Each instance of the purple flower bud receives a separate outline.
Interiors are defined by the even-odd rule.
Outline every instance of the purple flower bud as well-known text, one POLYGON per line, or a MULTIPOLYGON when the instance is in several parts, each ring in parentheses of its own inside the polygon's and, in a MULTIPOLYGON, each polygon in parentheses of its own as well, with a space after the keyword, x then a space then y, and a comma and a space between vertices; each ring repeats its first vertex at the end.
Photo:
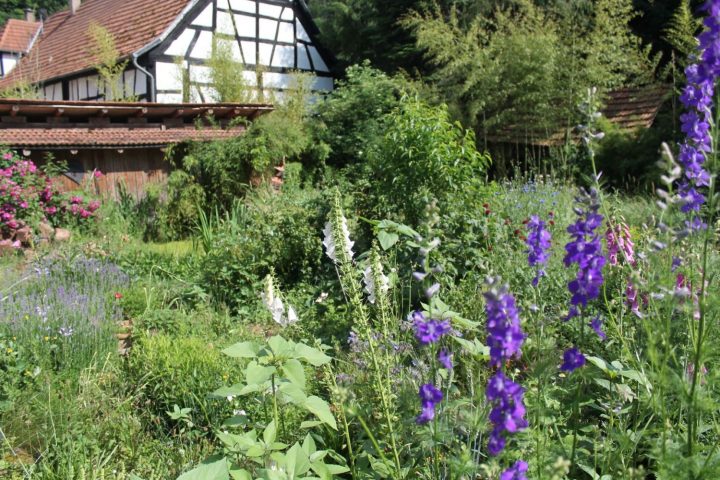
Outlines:
POLYGON ((564 352, 563 359, 563 363, 560 368, 563 372, 571 373, 575 370, 585 365, 586 359, 584 355, 576 348, 574 347, 564 352))

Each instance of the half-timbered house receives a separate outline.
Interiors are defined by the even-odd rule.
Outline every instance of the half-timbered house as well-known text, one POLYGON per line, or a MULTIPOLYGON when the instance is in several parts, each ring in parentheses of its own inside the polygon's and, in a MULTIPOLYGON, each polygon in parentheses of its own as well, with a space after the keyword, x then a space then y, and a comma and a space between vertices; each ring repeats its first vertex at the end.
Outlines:
POLYGON ((27 9, 25 20, 15 19, 11 19, 4 25, 0 27, 0 79, 10 74, 21 57, 25 56, 30 51, 41 32, 42 26, 40 22, 35 21, 33 10, 27 9))
POLYGON ((44 99, 69 101, 102 100, 103 90, 95 67, 97 60, 89 53, 92 49, 91 24, 100 25, 112 36, 121 61, 127 61, 127 67, 120 78, 122 96, 155 103, 212 103, 217 101, 207 64, 218 41, 229 47, 234 59, 245 66, 244 84, 259 92, 284 91, 293 85, 292 71, 306 72, 312 76, 312 88, 319 92, 332 90, 333 86, 331 71, 332 56, 317 43, 317 30, 304 0, 70 0, 68 9, 55 14, 46 20, 38 39, 12 72, 0 81, 0 89, 7 88, 19 81, 37 85, 44 99))

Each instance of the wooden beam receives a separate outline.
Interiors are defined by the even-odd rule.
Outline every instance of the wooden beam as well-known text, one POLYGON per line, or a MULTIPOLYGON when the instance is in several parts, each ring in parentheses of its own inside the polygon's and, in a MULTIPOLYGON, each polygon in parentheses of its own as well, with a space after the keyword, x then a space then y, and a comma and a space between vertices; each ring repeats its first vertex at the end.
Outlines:
POLYGON ((140 108, 139 108, 135 115, 135 116, 139 118, 144 116, 146 115, 148 111, 147 107, 142 107, 140 108))
POLYGON ((63 108, 57 108, 54 113, 54 117, 59 117, 63 115, 65 111, 65 109, 63 108))
POLYGON ((178 118, 182 116, 185 110, 183 109, 176 109, 171 118, 178 118))
POLYGON ((11 117, 16 117, 20 109, 21 108, 17 105, 13 105, 11 109, 11 117))

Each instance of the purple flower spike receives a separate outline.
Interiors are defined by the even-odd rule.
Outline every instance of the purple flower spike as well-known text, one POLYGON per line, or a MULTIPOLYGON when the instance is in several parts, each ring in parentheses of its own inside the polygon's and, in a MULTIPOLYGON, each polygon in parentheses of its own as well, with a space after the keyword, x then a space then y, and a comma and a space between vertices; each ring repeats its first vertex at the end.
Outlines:
POLYGON ((421 344, 425 346, 439 341, 441 337, 451 332, 450 322, 447 320, 442 321, 433 319, 425 321, 425 318, 421 312, 415 312, 413 316, 415 332, 416 337, 421 344))
POLYGON ((526 473, 528 471, 529 467, 528 463, 522 460, 518 460, 513 466, 502 473, 499 480, 527 480, 526 473))
MULTIPOLYGON (((580 196, 576 199, 577 205, 575 210, 579 217, 575 224, 569 226, 567 230, 573 239, 565 246, 566 252, 564 262, 567 267, 577 263, 578 271, 575 279, 569 282, 568 289, 572 294, 571 303, 572 307, 586 306, 589 301, 598 298, 603 281, 602 269, 606 262, 602 252, 602 242, 596 230, 603 223, 603 216, 596 213, 599 208, 598 196, 582 190, 580 196)), ((579 313, 577 308, 570 310, 573 314, 569 318, 579 313)))
POLYGON ((445 349, 442 349, 438 355, 438 360, 445 369, 449 371, 453 370, 452 354, 445 349))
POLYGON ((497 368, 501 367, 505 360, 519 357, 521 353, 521 347, 524 342, 525 336, 521 329, 519 316, 514 297, 508 293, 507 285, 499 288, 493 288, 484 294, 486 302, 487 326, 488 334, 487 343, 490 348, 490 363, 497 368))
POLYGON ((576 348, 574 347, 566 351, 565 350, 563 357, 564 361, 560 368, 563 372, 571 373, 575 370, 585 365, 586 359, 584 355, 576 348))
POLYGON ((416 423, 421 424, 425 424, 434 419, 435 415, 435 406, 443 400, 443 393, 432 384, 423 384, 419 390, 419 395, 421 402, 422 410, 416 419, 416 423))
POLYGON ((528 233, 526 243, 528 247, 528 262, 530 266, 537 267, 536 275, 532 282, 533 286, 537 286, 540 278, 546 274, 544 268, 549 258, 549 250, 551 246, 551 235, 545 228, 545 222, 541 221, 537 215, 532 215, 527 225, 528 233))

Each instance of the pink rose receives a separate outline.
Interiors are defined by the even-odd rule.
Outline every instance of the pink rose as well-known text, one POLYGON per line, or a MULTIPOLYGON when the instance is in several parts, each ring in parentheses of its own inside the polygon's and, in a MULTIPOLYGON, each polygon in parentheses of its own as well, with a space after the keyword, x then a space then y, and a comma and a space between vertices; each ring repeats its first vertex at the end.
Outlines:
POLYGON ((102 178, 104 175, 101 171, 97 170, 95 170, 93 175, 94 175, 95 178, 102 178))

